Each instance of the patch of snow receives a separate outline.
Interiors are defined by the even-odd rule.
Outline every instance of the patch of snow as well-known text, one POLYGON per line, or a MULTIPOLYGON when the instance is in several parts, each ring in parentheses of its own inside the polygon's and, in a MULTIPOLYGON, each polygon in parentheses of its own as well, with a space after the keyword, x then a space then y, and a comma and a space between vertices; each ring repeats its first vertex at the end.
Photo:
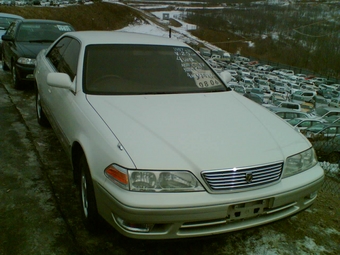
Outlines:
POLYGON ((299 253, 301 255, 306 255, 313 254, 315 255, 324 254, 324 252, 328 252, 324 247, 316 244, 313 239, 306 236, 305 236, 304 240, 301 241, 299 240, 296 241, 296 246, 298 247, 299 253))
POLYGON ((260 231, 260 233, 252 238, 249 238, 245 243, 246 250, 246 254, 251 255, 265 254, 268 255, 275 255, 282 254, 282 251, 285 251, 288 244, 284 235, 273 230, 269 231, 260 231))

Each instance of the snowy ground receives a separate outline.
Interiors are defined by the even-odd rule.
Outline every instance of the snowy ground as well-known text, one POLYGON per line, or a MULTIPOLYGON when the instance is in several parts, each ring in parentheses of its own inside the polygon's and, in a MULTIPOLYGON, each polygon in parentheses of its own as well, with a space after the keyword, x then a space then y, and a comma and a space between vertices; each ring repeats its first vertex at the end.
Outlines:
MULTIPOLYGON (((159 19, 159 21, 171 28, 171 38, 179 40, 192 45, 196 45, 200 43, 204 44, 207 47, 211 49, 221 49, 205 41, 204 41, 194 36, 190 33, 191 30, 195 30, 197 26, 194 24, 190 24, 185 22, 180 19, 181 15, 184 15, 183 11, 156 11, 151 13, 152 15, 159 19), (168 14, 170 18, 174 19, 178 22, 183 25, 180 27, 169 26, 169 20, 163 20, 163 15, 164 13, 168 14)), ((137 23, 133 25, 130 25, 124 28, 119 30, 120 31, 132 32, 139 33, 148 34, 165 37, 169 37, 169 30, 165 30, 165 29, 157 25, 149 19, 148 22, 150 24, 144 23, 137 23)), ((164 7, 163 5, 159 5, 158 8, 164 7)), ((147 8, 144 6, 145 9, 149 9, 147 8)), ((147 14, 150 15, 149 11, 147 14)))

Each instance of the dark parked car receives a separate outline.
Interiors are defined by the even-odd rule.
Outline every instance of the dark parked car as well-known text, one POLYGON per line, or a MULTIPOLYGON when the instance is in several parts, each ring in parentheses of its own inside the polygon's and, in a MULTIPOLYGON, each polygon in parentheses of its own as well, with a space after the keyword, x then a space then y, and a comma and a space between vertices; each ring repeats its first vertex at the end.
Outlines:
POLYGON ((2 43, 1 36, 6 33, 6 32, 8 28, 12 22, 19 19, 24 19, 21 16, 7 13, 0 13, 0 56, 2 55, 1 53, 2 43))
POLYGON ((315 150, 317 154, 319 161, 327 161, 331 163, 339 163, 340 165, 340 136, 336 136, 331 139, 324 141, 326 140, 321 140, 313 141, 312 143, 315 150))
POLYGON ((3 70, 11 70, 13 79, 14 88, 23 88, 23 81, 34 81, 33 73, 35 66, 36 55, 43 49, 48 47, 53 42, 62 34, 69 31, 74 31, 74 28, 70 24, 60 21, 37 19, 25 19, 21 20, 18 20, 12 23, 5 34, 1 37, 3 41, 2 46, 2 52, 3 70))

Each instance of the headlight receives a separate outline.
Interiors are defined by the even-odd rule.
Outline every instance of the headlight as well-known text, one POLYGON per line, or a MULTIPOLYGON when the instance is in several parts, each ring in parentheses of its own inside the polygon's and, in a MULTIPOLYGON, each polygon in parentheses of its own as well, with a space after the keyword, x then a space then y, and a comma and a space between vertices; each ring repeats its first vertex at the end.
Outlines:
POLYGON ((16 61, 20 64, 27 65, 32 65, 34 66, 36 62, 36 59, 28 58, 21 57, 16 61))
POLYGON ((163 171, 141 170, 128 170, 116 165, 111 165, 104 170, 106 176, 121 187, 125 189, 133 191, 146 192, 186 192, 201 191, 205 189, 202 186, 192 173, 185 171, 163 171))
POLYGON ((311 148, 307 150, 289 157, 286 160, 284 168, 283 178, 291 176, 307 170, 317 164, 317 160, 315 152, 313 148, 311 148))

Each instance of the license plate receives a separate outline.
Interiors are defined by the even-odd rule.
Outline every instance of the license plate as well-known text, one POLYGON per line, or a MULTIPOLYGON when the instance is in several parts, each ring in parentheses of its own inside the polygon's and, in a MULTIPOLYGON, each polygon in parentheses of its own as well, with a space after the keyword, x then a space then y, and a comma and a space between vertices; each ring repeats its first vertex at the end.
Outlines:
POLYGON ((245 219, 255 217, 260 215, 264 213, 265 209, 269 208, 269 199, 265 200, 261 200, 243 203, 233 205, 229 206, 228 212, 227 221, 232 221, 245 219))

